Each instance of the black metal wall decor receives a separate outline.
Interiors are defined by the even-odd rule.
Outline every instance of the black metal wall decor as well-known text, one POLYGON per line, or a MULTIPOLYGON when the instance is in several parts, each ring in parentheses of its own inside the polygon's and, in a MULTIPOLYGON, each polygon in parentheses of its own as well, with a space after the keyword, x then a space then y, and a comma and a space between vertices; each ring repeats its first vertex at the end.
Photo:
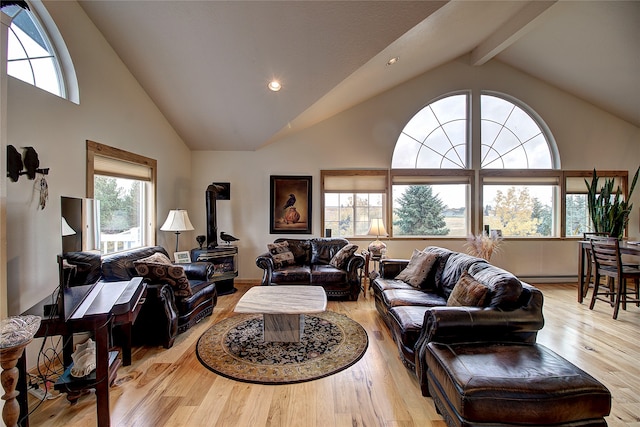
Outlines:
POLYGON ((48 176, 49 168, 39 168, 40 164, 38 154, 33 147, 23 147, 24 152, 22 157, 13 145, 7 145, 7 175, 13 182, 17 182, 21 175, 27 175, 28 179, 33 180, 35 179, 37 173, 48 176))

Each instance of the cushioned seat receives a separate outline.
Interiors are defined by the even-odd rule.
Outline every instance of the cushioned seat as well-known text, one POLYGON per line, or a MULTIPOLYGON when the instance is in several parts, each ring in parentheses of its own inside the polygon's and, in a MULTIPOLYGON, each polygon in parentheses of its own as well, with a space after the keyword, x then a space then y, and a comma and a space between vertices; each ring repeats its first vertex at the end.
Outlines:
POLYGON ((445 344, 430 342, 427 347, 428 382, 430 394, 448 426, 505 426, 509 425, 606 426, 605 417, 611 412, 611 395, 607 388, 591 376, 544 346, 537 344, 512 343, 490 344, 485 342, 475 343, 445 344))
POLYGON ((390 309, 389 314, 393 321, 390 326, 393 337, 398 347, 400 355, 402 355, 401 360, 408 369, 414 370, 415 366, 413 362, 414 354, 414 346, 421 333, 425 312, 430 308, 426 306, 398 306, 390 309))

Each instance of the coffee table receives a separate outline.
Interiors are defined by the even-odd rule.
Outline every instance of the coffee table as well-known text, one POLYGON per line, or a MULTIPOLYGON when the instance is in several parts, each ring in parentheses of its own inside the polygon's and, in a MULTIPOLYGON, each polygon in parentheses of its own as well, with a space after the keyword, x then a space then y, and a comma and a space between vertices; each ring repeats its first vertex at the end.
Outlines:
POLYGON ((279 286, 255 286, 248 290, 240 299, 233 311, 239 313, 263 314, 263 329, 265 342, 300 342, 304 329, 304 314, 316 313, 325 311, 327 302, 326 294, 322 286, 277 285, 279 286))

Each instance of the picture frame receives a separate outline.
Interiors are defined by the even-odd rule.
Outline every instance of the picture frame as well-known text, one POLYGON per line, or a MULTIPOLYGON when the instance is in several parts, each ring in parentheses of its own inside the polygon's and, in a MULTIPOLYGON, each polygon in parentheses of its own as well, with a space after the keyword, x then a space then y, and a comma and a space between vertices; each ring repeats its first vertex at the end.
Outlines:
POLYGON ((310 234, 312 229, 312 176, 296 176, 272 175, 270 178, 270 234, 310 234))
POLYGON ((181 251, 177 252, 174 252, 174 262, 178 264, 189 263, 191 263, 190 252, 188 251, 181 251))

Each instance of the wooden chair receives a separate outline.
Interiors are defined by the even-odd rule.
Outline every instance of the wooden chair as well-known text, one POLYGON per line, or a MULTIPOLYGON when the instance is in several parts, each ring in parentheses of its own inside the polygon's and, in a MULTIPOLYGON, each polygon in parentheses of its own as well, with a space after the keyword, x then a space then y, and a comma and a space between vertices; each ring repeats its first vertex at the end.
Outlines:
MULTIPOLYGON (((589 246, 585 248, 587 264, 586 262, 586 268, 585 281, 584 279, 582 294, 583 298, 586 298, 588 293, 589 288, 593 288, 592 276, 594 271, 595 266, 592 254, 591 247, 589 246)), ((611 236, 606 232, 584 232, 583 235, 583 240, 588 241, 595 239, 605 239, 611 236)))
POLYGON ((591 239, 591 248, 593 257, 595 264, 595 272, 594 289, 590 306, 590 310, 594 307, 596 300, 601 300, 607 302, 614 308, 613 319, 617 319, 618 314, 621 302, 623 310, 626 310, 627 303, 634 303, 640 307, 640 270, 637 266, 627 265, 623 265, 621 257, 618 238, 591 239), (629 289, 627 285, 627 279, 633 279, 634 283, 634 289, 629 289), (603 286, 600 282, 602 276, 608 277, 607 284, 603 286))

